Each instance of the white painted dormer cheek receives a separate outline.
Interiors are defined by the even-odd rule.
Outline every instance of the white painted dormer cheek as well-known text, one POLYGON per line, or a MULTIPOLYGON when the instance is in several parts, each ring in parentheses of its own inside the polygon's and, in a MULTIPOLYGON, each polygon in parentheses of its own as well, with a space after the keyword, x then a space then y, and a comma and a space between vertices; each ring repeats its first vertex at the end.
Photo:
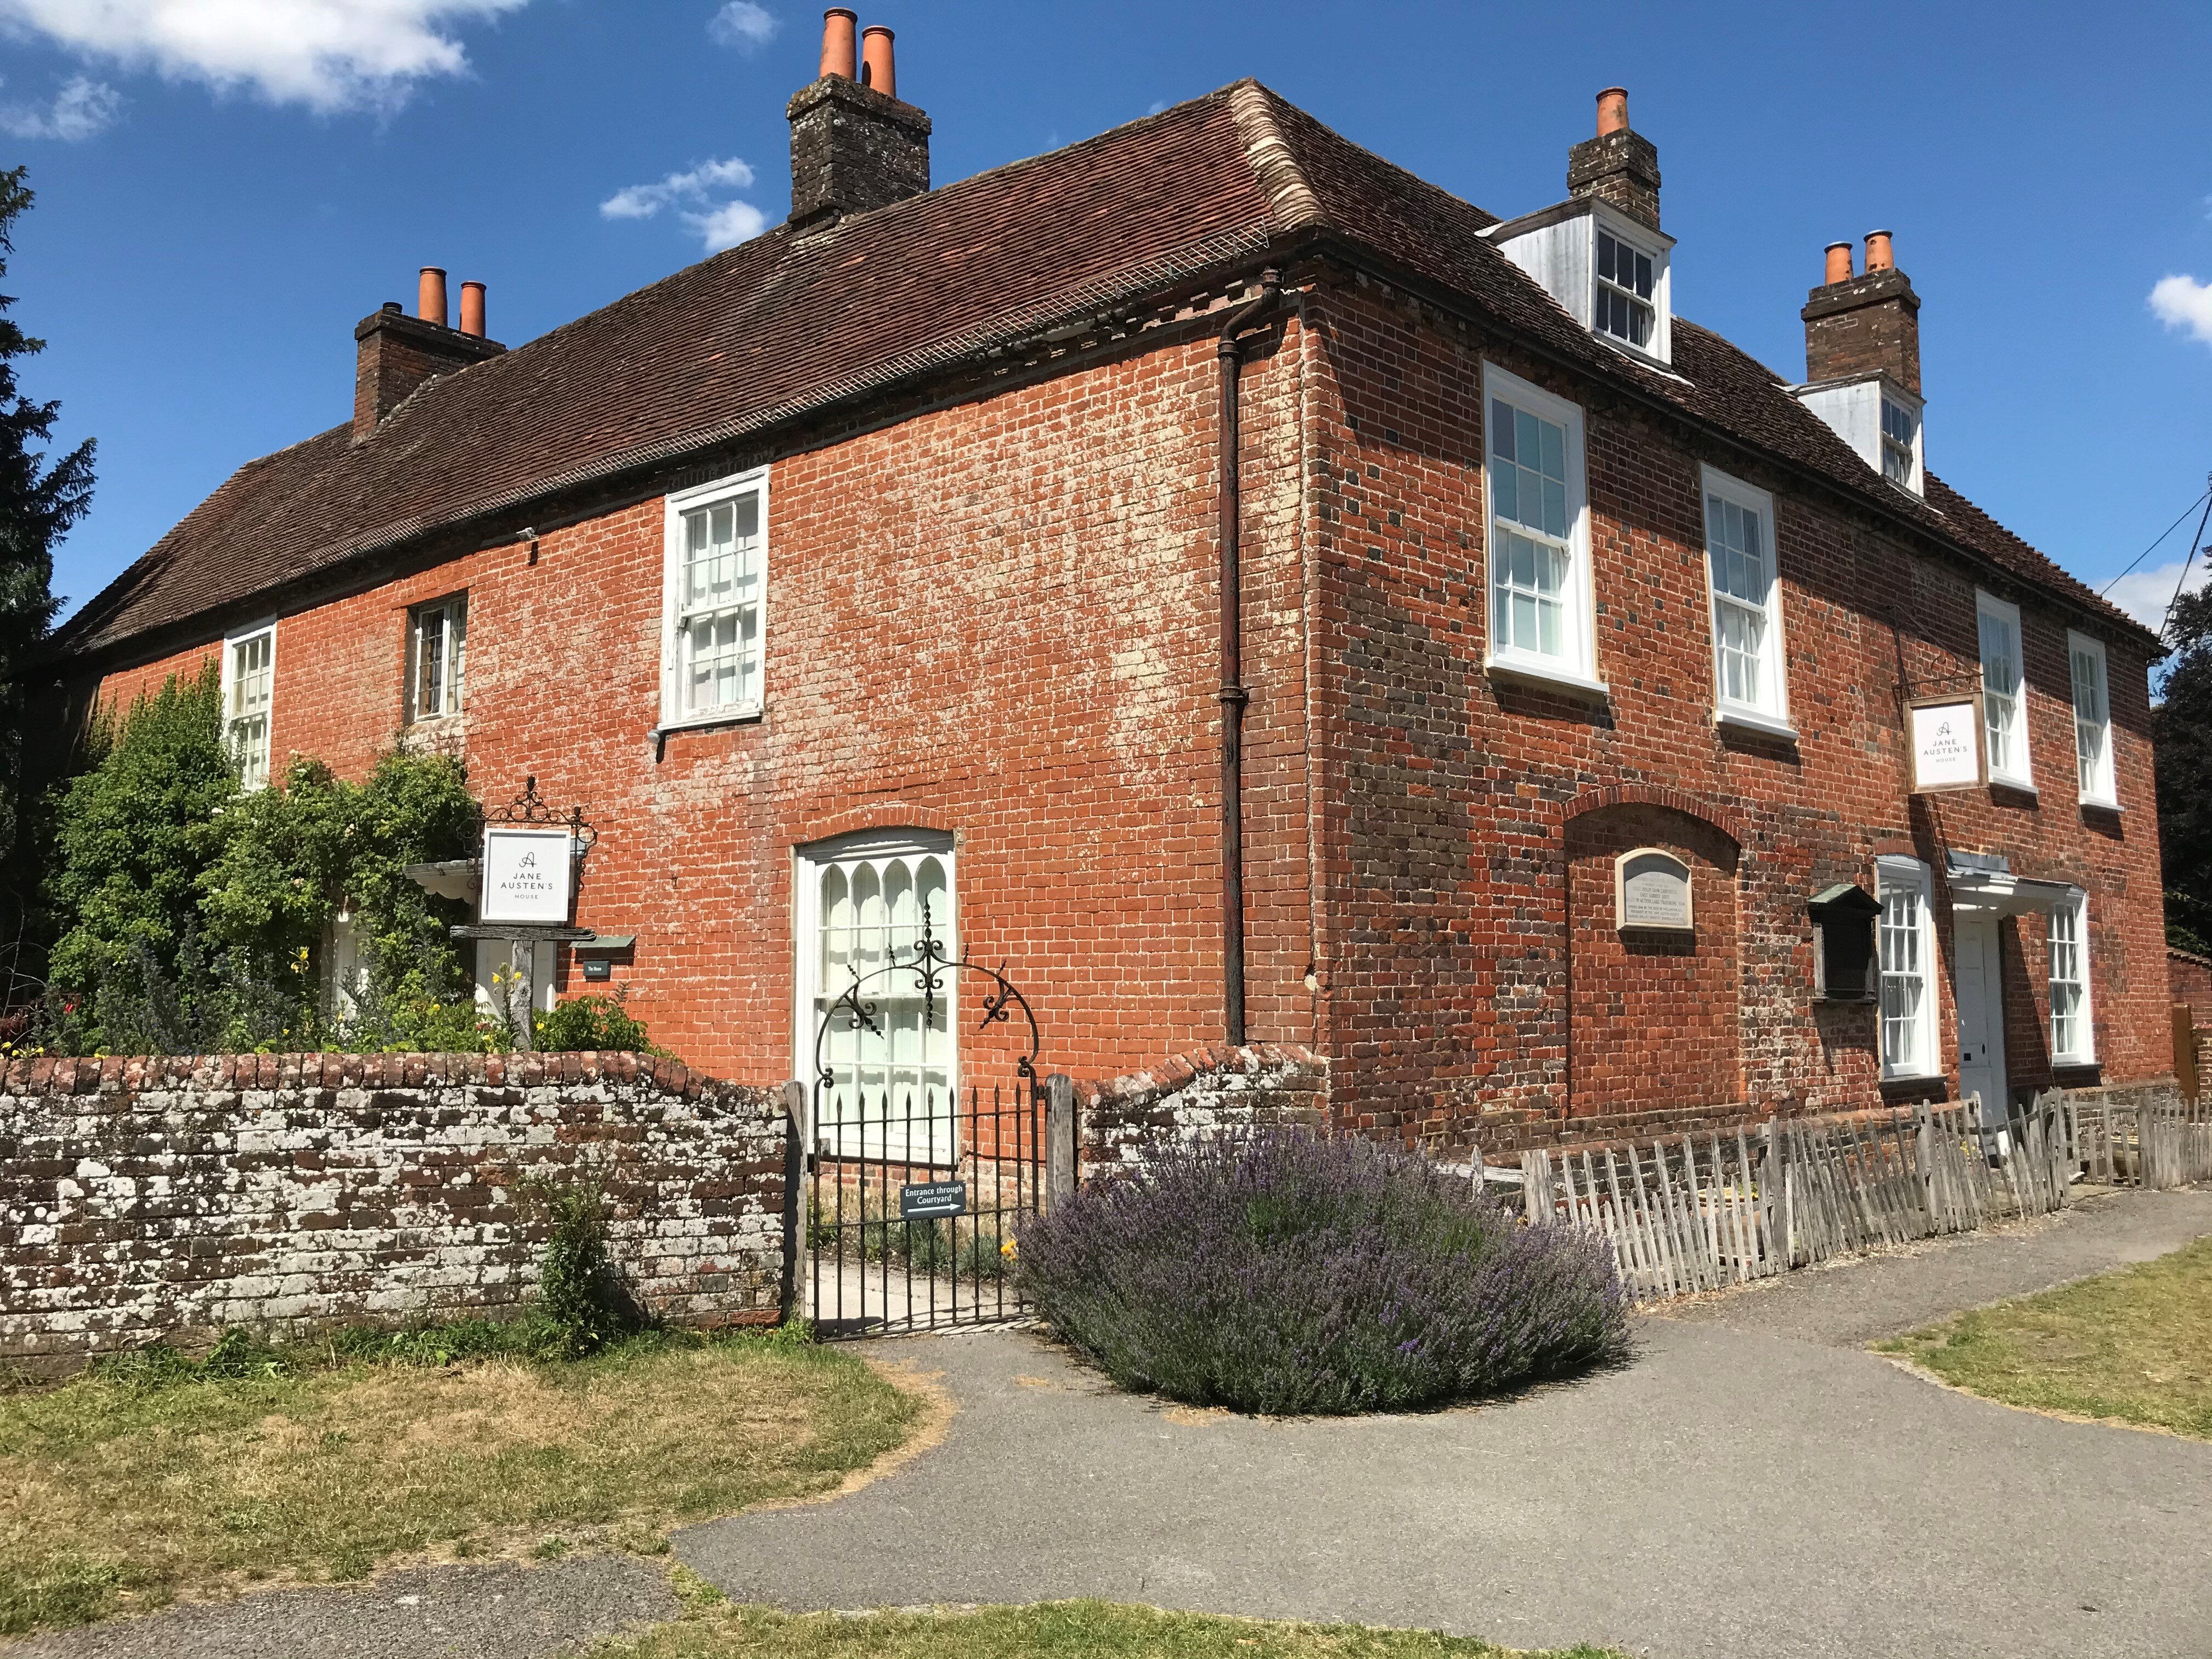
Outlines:
POLYGON ((1670 254, 1673 240, 1595 200, 1582 198, 1496 228, 1488 234, 1505 256, 1541 285, 1580 326, 1604 343, 1662 364, 1671 362, 1670 254))
POLYGON ((1799 388, 1796 394, 1802 402, 1850 445, 1871 470, 1917 495, 1924 492, 1923 403, 1877 375, 1860 380, 1829 382, 1799 388))

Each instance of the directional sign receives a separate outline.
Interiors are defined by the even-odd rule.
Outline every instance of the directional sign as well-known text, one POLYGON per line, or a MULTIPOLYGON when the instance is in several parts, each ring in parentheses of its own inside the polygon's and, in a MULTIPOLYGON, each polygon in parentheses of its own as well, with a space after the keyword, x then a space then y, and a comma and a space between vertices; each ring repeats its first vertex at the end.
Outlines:
POLYGON ((902 1220, 927 1219, 963 1215, 967 1209, 967 1185, 963 1180, 903 1183, 900 1189, 900 1206, 902 1220))

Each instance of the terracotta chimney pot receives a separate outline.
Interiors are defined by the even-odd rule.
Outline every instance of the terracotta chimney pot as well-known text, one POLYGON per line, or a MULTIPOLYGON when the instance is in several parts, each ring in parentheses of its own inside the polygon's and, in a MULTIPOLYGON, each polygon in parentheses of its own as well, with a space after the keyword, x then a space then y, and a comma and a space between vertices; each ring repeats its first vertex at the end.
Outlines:
POLYGON ((857 79, 855 46, 856 12, 848 8, 833 8, 825 11, 823 34, 819 76, 838 76, 848 80, 857 79))
POLYGON ((896 97, 893 49, 893 32, 889 27, 869 26, 863 31, 861 80, 863 84, 888 96, 896 97))
POLYGON ((1853 244, 1847 240, 1826 245, 1824 284, 1832 286, 1851 280, 1853 274, 1853 244))
POLYGON ((447 273, 442 268, 424 267, 420 270, 417 316, 442 326, 447 325, 447 273))
POLYGON ((465 281, 460 286, 459 318, 459 332, 479 337, 484 337, 486 331, 485 302, 486 285, 481 281, 465 281))
POLYGON ((1629 127, 1626 88, 1611 88, 1598 93, 1596 102, 1596 134, 1602 137, 1617 131, 1626 131, 1629 127))
POLYGON ((1865 238, 1866 249, 1865 269, 1868 273, 1894 268, 1892 232, 1886 230, 1877 230, 1868 233, 1865 238))

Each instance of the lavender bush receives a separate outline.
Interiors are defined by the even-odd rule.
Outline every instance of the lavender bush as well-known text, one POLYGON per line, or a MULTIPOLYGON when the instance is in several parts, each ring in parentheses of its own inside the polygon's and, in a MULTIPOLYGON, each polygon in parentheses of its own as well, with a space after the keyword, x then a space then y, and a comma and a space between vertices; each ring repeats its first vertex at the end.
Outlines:
POLYGON ((1211 1140, 1156 1143, 1134 1170, 1092 1182, 1024 1227, 1018 1242, 1020 1284, 1053 1325, 1125 1387, 1199 1404, 1273 1413, 1342 1413, 1413 1407, 1474 1397, 1624 1359, 1629 1348, 1626 1298, 1607 1248, 1579 1228, 1522 1228, 1494 1200, 1420 1158, 1354 1137, 1331 1138, 1303 1129, 1269 1127, 1211 1140))

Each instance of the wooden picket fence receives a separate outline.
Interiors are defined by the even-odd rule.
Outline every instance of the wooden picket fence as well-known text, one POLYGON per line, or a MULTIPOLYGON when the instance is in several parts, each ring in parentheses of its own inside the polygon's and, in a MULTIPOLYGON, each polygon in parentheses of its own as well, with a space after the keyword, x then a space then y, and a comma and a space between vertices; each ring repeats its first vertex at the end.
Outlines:
POLYGON ((2062 1092, 2049 1091, 2010 1119, 1985 1121, 1978 1099, 1853 1115, 1771 1120, 1755 1127, 1620 1146, 1530 1150, 1522 1154, 1523 1200, 1530 1224, 1588 1224, 1608 1237, 1632 1298, 1643 1302, 1718 1289, 1881 1245, 1972 1230, 1999 1218, 2042 1215, 2060 1209, 2076 1170, 2075 1106, 2062 1092))
POLYGON ((2117 1103, 2104 1100, 2082 1101, 2075 1106, 2076 1153, 2087 1179, 2104 1184, 2168 1188, 2212 1179, 2212 1098, 2117 1103))

